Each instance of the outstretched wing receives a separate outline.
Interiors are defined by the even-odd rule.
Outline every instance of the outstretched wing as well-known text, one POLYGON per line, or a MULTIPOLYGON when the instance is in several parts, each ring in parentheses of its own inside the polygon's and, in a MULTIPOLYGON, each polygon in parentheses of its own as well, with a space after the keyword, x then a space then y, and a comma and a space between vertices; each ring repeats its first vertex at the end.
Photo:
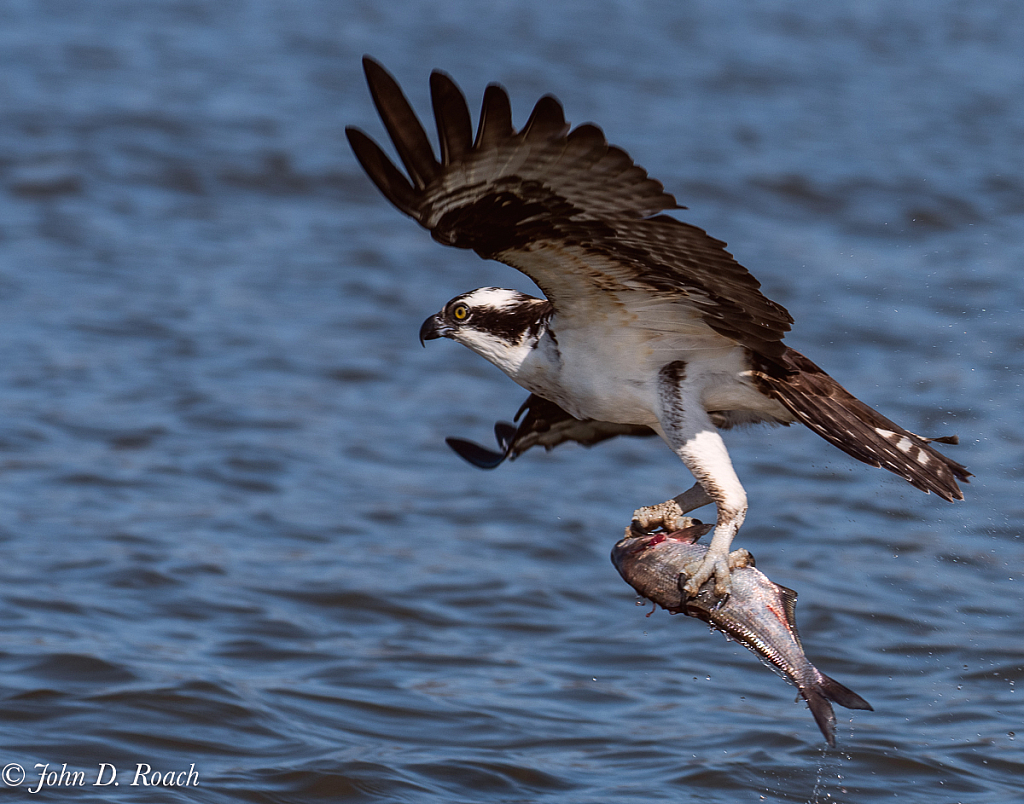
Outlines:
POLYGON ((701 320, 712 330, 772 359, 784 351, 781 340, 793 321, 786 310, 761 294, 759 282, 725 250, 725 244, 697 228, 660 213, 683 207, 622 150, 608 144, 600 128, 587 123, 570 130, 558 100, 548 95, 539 100, 521 132, 512 126, 510 101, 504 88, 492 84, 487 88, 475 139, 465 98, 449 76, 435 70, 429 82, 440 147, 439 161, 424 130, 396 81, 378 62, 364 56, 364 68, 373 100, 408 176, 401 172, 370 137, 352 126, 345 130, 358 160, 382 193, 399 209, 425 226, 440 243, 469 249, 517 268, 536 282, 561 316, 631 313, 651 302, 667 302, 672 315, 701 320))

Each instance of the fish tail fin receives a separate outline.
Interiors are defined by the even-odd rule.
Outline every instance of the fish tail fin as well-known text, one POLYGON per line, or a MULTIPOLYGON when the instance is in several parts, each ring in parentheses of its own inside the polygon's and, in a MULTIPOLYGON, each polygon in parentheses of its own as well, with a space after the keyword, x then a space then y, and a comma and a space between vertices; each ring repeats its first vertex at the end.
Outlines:
POLYGON ((806 357, 792 349, 787 349, 778 361, 772 362, 765 360, 755 367, 755 377, 761 383, 763 392, 785 405, 800 422, 841 450, 866 464, 884 468, 902 477, 921 490, 934 493, 948 501, 964 499, 956 481, 967 482, 971 474, 965 467, 934 449, 930 443, 956 444, 956 437, 925 438, 902 428, 850 394, 835 380, 806 357))
POLYGON ((801 688, 800 691, 808 705, 815 720, 830 747, 835 747, 835 729, 836 721, 833 708, 821 690, 812 688, 801 688))
POLYGON ((846 708, 851 709, 874 711, 872 706, 858 694, 828 676, 821 674, 820 685, 822 694, 830 700, 846 708))
POLYGON ((807 703, 816 722, 830 747, 835 747, 835 731, 836 719, 830 701, 849 709, 874 710, 869 703, 853 691, 828 676, 818 672, 817 683, 807 687, 801 687, 800 691, 807 703))

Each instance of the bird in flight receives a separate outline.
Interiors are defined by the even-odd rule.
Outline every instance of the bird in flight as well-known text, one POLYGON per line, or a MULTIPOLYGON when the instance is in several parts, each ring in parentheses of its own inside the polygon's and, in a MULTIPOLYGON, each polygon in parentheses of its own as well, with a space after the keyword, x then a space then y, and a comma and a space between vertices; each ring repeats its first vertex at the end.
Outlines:
POLYGON ((439 157, 396 80, 374 59, 362 60, 370 94, 404 169, 404 174, 366 133, 351 126, 345 130, 357 159, 384 197, 442 242, 512 266, 532 279, 547 298, 536 298, 514 290, 486 287, 458 295, 422 324, 420 341, 446 337, 468 346, 530 392, 534 415, 520 444, 513 429, 505 430, 503 453, 545 442, 536 429, 557 421, 561 438, 593 443, 616 434, 657 433, 682 460, 697 484, 672 500, 634 512, 635 530, 674 529, 675 520, 692 509, 714 502, 718 514, 710 547, 698 566, 688 568, 690 594, 713 578, 717 594, 728 594, 730 569, 746 556, 729 548, 747 513, 747 499, 719 431, 739 424, 800 422, 855 459, 892 471, 920 489, 951 501, 963 498, 957 483, 971 477, 965 467, 933 449, 932 441, 955 443, 955 438, 929 439, 905 430, 854 397, 810 360, 782 342, 793 320, 785 308, 762 295, 759 282, 714 237, 664 212, 684 208, 621 149, 608 144, 601 129, 589 123, 571 128, 558 101, 549 94, 538 101, 523 129, 515 131, 508 92, 494 83, 487 87, 475 136, 466 99, 451 78, 438 70, 429 76, 440 151, 439 157))

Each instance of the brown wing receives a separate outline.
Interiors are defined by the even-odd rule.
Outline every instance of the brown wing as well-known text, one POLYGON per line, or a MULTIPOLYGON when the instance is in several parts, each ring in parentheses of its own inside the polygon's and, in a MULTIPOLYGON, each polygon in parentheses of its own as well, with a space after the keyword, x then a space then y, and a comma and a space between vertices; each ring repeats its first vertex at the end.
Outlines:
POLYGON ((635 303, 637 293, 682 303, 681 316, 692 310, 712 330, 771 358, 783 354, 781 340, 793 321, 785 309, 762 295, 759 282, 725 250, 725 245, 700 229, 659 213, 683 207, 622 150, 608 144, 601 130, 589 123, 570 130, 558 101, 550 96, 541 97, 521 132, 513 128, 508 94, 496 84, 487 87, 475 139, 465 98, 449 76, 435 71, 429 80, 441 151, 438 161, 423 128, 394 78, 377 62, 365 56, 363 63, 372 98, 408 176, 402 173, 371 138, 357 128, 345 129, 357 158, 377 187, 396 207, 419 222, 441 243, 474 250, 480 255, 510 264, 534 280, 562 315, 608 313, 635 303))

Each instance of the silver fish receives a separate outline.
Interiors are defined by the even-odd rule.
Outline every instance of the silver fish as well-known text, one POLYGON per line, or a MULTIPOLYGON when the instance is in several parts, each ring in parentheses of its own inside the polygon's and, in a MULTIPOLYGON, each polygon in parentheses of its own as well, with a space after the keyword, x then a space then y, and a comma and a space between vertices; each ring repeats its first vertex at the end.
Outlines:
POLYGON ((624 579, 642 596, 672 612, 699 618, 744 645, 761 658, 775 667, 795 686, 808 705, 829 746, 835 746, 835 716, 830 701, 850 709, 873 710, 863 698, 821 672, 806 658, 797 630, 795 618, 796 592, 774 583, 754 567, 752 556, 748 566, 733 569, 731 593, 725 600, 715 595, 713 583, 706 583, 695 597, 689 597, 682 589, 688 578, 683 568, 703 557, 708 548, 695 542, 713 527, 690 519, 692 524, 679 532, 636 535, 630 531, 613 547, 612 561, 624 579))

